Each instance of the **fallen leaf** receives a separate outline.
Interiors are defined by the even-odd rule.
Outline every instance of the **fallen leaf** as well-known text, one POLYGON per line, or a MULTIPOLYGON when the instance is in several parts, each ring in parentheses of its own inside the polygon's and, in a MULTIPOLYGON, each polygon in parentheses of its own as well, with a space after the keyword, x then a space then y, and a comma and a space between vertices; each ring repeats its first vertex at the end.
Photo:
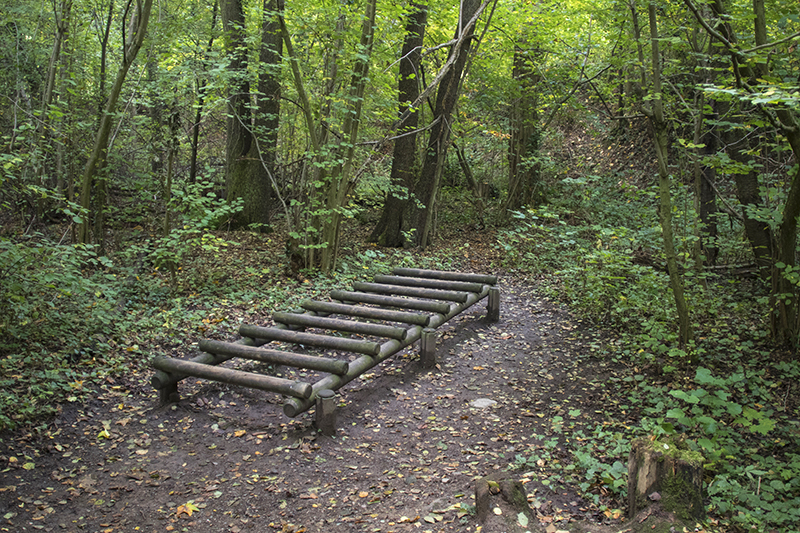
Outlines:
POLYGON ((183 513, 187 514, 190 518, 194 512, 200 509, 194 505, 193 501, 190 501, 185 504, 178 507, 176 511, 176 517, 179 517, 183 513))

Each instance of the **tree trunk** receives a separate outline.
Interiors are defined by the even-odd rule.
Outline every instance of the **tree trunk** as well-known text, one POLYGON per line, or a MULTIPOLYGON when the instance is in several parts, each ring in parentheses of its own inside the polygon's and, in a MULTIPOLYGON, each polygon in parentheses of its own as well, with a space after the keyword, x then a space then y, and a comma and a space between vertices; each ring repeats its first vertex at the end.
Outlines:
POLYGON ((438 192, 443 168, 447 153, 450 131, 450 121, 460 92, 461 80, 468 57, 475 25, 467 25, 480 8, 480 0, 462 0, 459 26, 454 37, 458 40, 464 32, 467 36, 462 47, 455 46, 451 49, 450 56, 456 59, 441 81, 437 93, 433 116, 435 122, 430 132, 421 173, 414 191, 416 198, 421 204, 412 205, 412 220, 411 227, 414 231, 414 239, 416 244, 424 249, 430 243, 434 228, 435 199, 438 192))
MULTIPOLYGON (((92 189, 96 174, 103 171, 106 161, 106 152, 113 118, 125 78, 143 43, 152 7, 152 0, 137 0, 135 12, 131 15, 129 35, 131 40, 123 43, 123 59, 114 84, 111 88, 95 139, 93 149, 85 166, 82 179, 82 186, 80 204, 87 214, 91 212, 92 189)), ((85 214, 78 230, 78 240, 82 243, 89 243, 91 239, 89 220, 85 214)))
MULTIPOLYGON (((206 78, 199 78, 197 85, 198 100, 196 107, 195 118, 191 128, 191 148, 189 178, 190 183, 195 183, 197 178, 197 159, 199 147, 199 139, 200 125, 203 115, 206 93, 206 78)), ((218 13, 219 0, 215 0, 213 5, 210 32, 211 33, 203 60, 204 65, 207 58, 213 50, 214 34, 218 13)))
MULTIPOLYGON (((742 206, 745 232, 752 249, 762 279, 769 279, 771 266, 773 262, 773 235, 767 224, 752 217, 752 211, 761 207, 763 203, 759 191, 760 186, 757 173, 750 168, 750 157, 747 152, 752 148, 749 137, 742 135, 744 128, 722 132, 721 138, 730 159, 740 164, 739 167, 748 169, 745 173, 740 170, 734 172, 737 198, 742 206)), ((716 0, 710 4, 715 17, 722 22, 719 26, 719 32, 729 43, 736 43, 737 39, 729 22, 722 0, 716 0)), ((731 61, 735 71, 747 74, 747 67, 741 68, 735 54, 731 54, 731 61)), ((724 115, 731 111, 728 102, 719 102, 719 114, 724 115)), ((722 47, 722 43, 712 38, 715 47, 722 47)), ((733 105, 741 107, 741 102, 733 105)))
MULTIPOLYGON (((413 188, 417 162, 417 129, 419 122, 419 111, 414 111, 398 131, 399 136, 395 141, 390 179, 390 186, 380 219, 368 240, 387 247, 399 247, 404 245, 405 241, 403 234, 404 222, 413 188)), ((414 9, 409 15, 406 24, 406 32, 399 65, 398 84, 399 116, 403 114, 420 93, 420 72, 419 68, 424 34, 427 18, 427 6, 413 3, 414 9)))
POLYGON ((688 308, 684 295, 683 281, 678 271, 677 260, 672 226, 671 179, 668 169, 668 147, 669 141, 668 128, 663 111, 663 96, 661 88, 661 75, 660 56, 655 5, 651 3, 648 10, 649 14, 652 60, 653 82, 653 93, 652 108, 645 111, 651 121, 654 132, 654 141, 658 163, 660 204, 659 205, 659 216, 670 283, 677 311, 679 324, 679 341, 682 347, 694 338, 688 308))
POLYGON ((322 219, 322 243, 324 243, 320 256, 320 267, 323 273, 328 274, 334 270, 338 255, 341 218, 341 209, 346 205, 348 196, 354 188, 353 163, 356 145, 360 128, 364 97, 373 47, 377 1, 369 0, 366 4, 357 58, 354 65, 347 95, 347 109, 342 128, 342 137, 345 141, 340 147, 343 157, 338 158, 343 162, 335 167, 327 181, 325 205, 327 212, 322 219))
MULTIPOLYGON (((800 166, 796 165, 794 175, 790 178, 791 184, 783 211, 783 217, 779 229, 779 238, 777 244, 777 263, 773 269, 773 300, 777 305, 777 313, 773 319, 773 331, 778 340, 797 344, 800 327, 798 320, 796 284, 785 276, 784 272, 794 272, 797 262, 796 256, 797 242, 797 219, 800 214, 800 166)), ((782 133, 786 136, 793 153, 795 161, 800 161, 800 125, 795 112, 790 109, 782 109, 777 111, 782 133)))
MULTIPOLYGON (((700 242, 706 265, 715 265, 718 253, 716 242, 718 232, 716 215, 718 211, 716 200, 716 194, 712 185, 716 179, 716 171, 714 167, 709 165, 701 165, 699 159, 696 177, 696 195, 698 203, 698 210, 701 227, 701 237, 700 242)), ((698 159, 716 154, 718 148, 717 135, 708 127, 700 135, 698 144, 702 144, 701 153, 698 159)), ((715 105, 712 101, 706 104, 702 94, 698 111, 701 115, 701 129, 703 128, 703 124, 715 119, 716 115, 713 110, 715 105), (703 110, 708 105, 712 110, 711 114, 706 115, 703 110)))
POLYGON ((533 159, 538 154, 540 137, 537 127, 537 102, 535 86, 539 78, 535 75, 533 62, 540 53, 536 50, 519 41, 515 46, 512 74, 519 91, 512 104, 511 117, 511 137, 509 143, 509 179, 508 194, 504 207, 505 213, 518 210, 524 206, 532 206, 541 198, 540 183, 540 164, 533 159))
MULTIPOLYGON (((54 12, 56 27, 55 37, 50 57, 42 96, 40 120, 35 138, 36 142, 40 143, 39 148, 40 159, 38 163, 39 184, 44 187, 49 186, 46 182, 49 174, 52 170, 52 157, 53 143, 61 144, 52 130, 52 120, 51 107, 56 93, 57 73, 61 68, 60 62, 61 54, 69 34, 70 19, 72 11, 72 0, 61 0, 60 4, 54 7, 54 12)), ((36 204, 40 218, 46 209, 43 198, 36 204)))
MULTIPOLYGON (((270 163, 261 159, 263 155, 255 132, 266 133, 266 128, 273 123, 273 113, 269 113, 268 121, 260 109, 274 110, 274 104, 269 103, 273 95, 258 95, 259 102, 255 119, 253 116, 247 58, 248 53, 245 32, 245 17, 241 0, 222 0, 221 11, 228 53, 231 58, 229 69, 233 72, 228 99, 229 115, 227 127, 226 158, 226 196, 229 201, 239 197, 243 202, 243 210, 234 217, 233 227, 246 227, 252 224, 268 225, 271 196, 271 184, 265 166, 270 163)), ((274 40, 279 34, 275 30, 274 17, 265 17, 263 36, 271 40, 268 46, 261 45, 260 58, 275 59, 266 48, 276 51, 274 40)), ((275 74, 274 65, 270 64, 266 73, 259 73, 259 78, 275 74)), ((264 85, 259 80, 259 89, 264 85)), ((271 132, 267 139, 273 139, 271 132)), ((264 82, 269 88, 270 82, 264 82)))
POLYGON ((259 58, 260 67, 258 91, 257 104, 258 113, 255 119, 255 132, 259 139, 260 169, 259 181, 265 181, 269 188, 275 187, 277 195, 277 184, 274 180, 277 163, 277 148, 280 117, 281 81, 281 69, 283 46, 279 17, 283 8, 283 0, 263 0, 264 20, 262 28, 262 40, 259 58))
POLYGON ((757 173, 750 166, 750 157, 747 151, 752 148, 746 138, 733 139, 737 132, 727 132, 723 136, 723 140, 731 141, 728 147, 728 154, 730 158, 748 169, 745 173, 735 171, 734 178, 737 198, 742 206, 745 233, 751 246, 762 279, 768 279, 773 259, 772 244, 773 240, 772 233, 767 223, 753 217, 753 211, 762 207, 763 203, 760 193, 760 185, 757 173))

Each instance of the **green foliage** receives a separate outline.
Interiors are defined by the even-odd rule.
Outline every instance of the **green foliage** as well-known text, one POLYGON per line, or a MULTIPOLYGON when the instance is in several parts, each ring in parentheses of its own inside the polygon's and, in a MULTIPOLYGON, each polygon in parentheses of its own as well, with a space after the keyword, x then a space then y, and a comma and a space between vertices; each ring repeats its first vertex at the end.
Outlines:
POLYGON ((116 278, 109 270, 113 266, 106 257, 98 257, 92 246, 61 246, 42 241, 16 243, 4 238, 0 242, 0 371, 3 378, 0 390, 0 426, 14 425, 16 421, 38 416, 53 410, 51 397, 58 392, 72 392, 92 369, 81 369, 75 363, 92 362, 107 346, 107 333, 113 328, 114 310, 117 294, 113 284, 116 278))
MULTIPOLYGON (((645 409, 656 425, 652 430, 670 435, 679 435, 689 447, 705 456, 705 468, 709 475, 708 490, 712 510, 725 516, 740 527, 762 529, 767 523, 788 532, 799 520, 800 486, 795 480, 800 472, 799 457, 792 444, 796 427, 786 413, 775 409, 776 401, 773 391, 781 385, 771 379, 764 369, 748 368, 749 361, 745 361, 726 377, 719 377, 703 366, 696 368, 693 387, 678 387, 668 390, 662 387, 643 385, 643 397, 649 399, 650 406, 645 409)), ((775 370, 796 371, 796 365, 777 364, 775 370)))
MULTIPOLYGON (((551 204, 513 214, 514 225, 498 234, 506 266, 536 275, 546 293, 568 304, 577 315, 610 328, 615 339, 601 348, 603 356, 619 364, 622 374, 605 382, 611 394, 629 406, 642 406, 640 424, 613 427, 597 426, 594 432, 573 429, 561 446, 571 459, 554 466, 555 452, 538 449, 516 459, 520 468, 539 468, 540 461, 580 488, 585 498, 601 505, 603 491, 622 501, 627 477, 623 468, 631 440, 643 434, 675 438, 691 451, 704 456, 711 512, 738 529, 792 531, 798 520, 800 461, 795 447, 798 413, 786 407, 800 373, 797 362, 781 361, 764 342, 767 337, 765 292, 760 282, 707 278, 708 288, 704 288, 689 261, 693 244, 693 212, 687 189, 676 186, 674 216, 676 247, 681 251, 687 294, 693 305, 697 339, 692 345, 678 346, 672 303, 658 242, 653 195, 646 189, 637 190, 618 178, 591 175, 563 179, 551 204), (694 368, 689 363, 693 357, 701 362, 694 368)), ((718 239, 721 261, 735 261, 742 256, 740 229, 722 226, 718 239)), ((795 269, 784 268, 784 275, 795 281, 795 269)), ((563 421, 553 427, 556 433, 563 432, 563 421)))
POLYGON ((232 243, 212 232, 228 221, 237 213, 241 211, 243 203, 239 197, 230 202, 220 199, 212 192, 207 192, 213 184, 202 182, 193 184, 188 184, 184 190, 177 190, 168 205, 168 209, 172 209, 181 216, 178 227, 172 228, 166 236, 156 241, 154 249, 150 256, 156 268, 167 267, 173 270, 182 265, 186 256, 196 253, 215 254, 232 243))

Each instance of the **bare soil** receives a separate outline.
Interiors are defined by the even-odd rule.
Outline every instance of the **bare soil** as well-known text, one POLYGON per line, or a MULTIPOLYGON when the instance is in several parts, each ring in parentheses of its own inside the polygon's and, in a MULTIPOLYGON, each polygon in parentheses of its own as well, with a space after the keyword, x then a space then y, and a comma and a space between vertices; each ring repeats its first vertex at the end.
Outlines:
MULTIPOLYGON (((599 333, 574 321, 564 309, 536 294, 535 284, 501 275, 501 321, 487 322, 484 300, 439 329, 436 368, 422 369, 415 348, 402 352, 340 390, 336 436, 322 436, 315 428, 313 410, 290 420, 283 415, 281 399, 277 395, 191 379, 180 384, 181 402, 159 407, 156 394, 147 384, 149 370, 107 384, 88 405, 67 404, 46 432, 17 431, 0 435, 0 531, 132 532, 137 531, 245 532, 391 532, 496 531, 479 525, 474 515, 474 480, 513 465, 518 454, 525 456, 542 447, 545 437, 553 435, 552 417, 563 416, 565 428, 624 423, 627 415, 616 411, 603 382, 612 371, 604 361, 587 356, 599 333), (480 399, 491 400, 486 408, 474 405, 480 399)), ((582 498, 545 466, 513 470, 523 483, 538 524, 529 524, 529 530, 620 531, 631 527, 582 498)), ((603 500, 611 509, 620 504, 603 493, 603 500)), ((556 434, 568 439, 569 430, 556 434)))

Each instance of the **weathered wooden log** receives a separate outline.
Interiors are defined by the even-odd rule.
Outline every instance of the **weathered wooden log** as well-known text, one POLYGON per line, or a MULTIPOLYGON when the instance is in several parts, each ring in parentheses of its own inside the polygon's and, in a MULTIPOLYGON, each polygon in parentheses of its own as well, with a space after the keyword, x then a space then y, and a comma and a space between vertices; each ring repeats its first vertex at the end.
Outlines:
MULTIPOLYGON (((392 339, 383 344, 380 352, 376 357, 364 356, 350 362, 350 367, 347 374, 343 376, 329 375, 313 384, 314 393, 325 389, 338 390, 343 386, 393 355, 403 348, 415 342, 421 338, 423 327, 415 326, 409 329, 407 338, 402 341, 392 339)), ((470 293, 467 301, 463 303, 455 303, 450 306, 450 310, 446 315, 438 314, 428 315, 430 323, 425 325, 435 329, 441 325, 487 296, 489 291, 488 285, 480 294, 470 293)), ((284 405, 284 414, 289 417, 294 417, 311 407, 314 403, 313 399, 301 400, 294 398, 288 398, 284 405)), ((363 306, 351 306, 355 309, 361 308, 363 306)), ((346 308, 345 304, 337 304, 346 308)))
POLYGON ((155 357, 151 363, 154 367, 165 372, 208 379, 229 384, 273 392, 305 400, 311 397, 312 386, 308 383, 251 373, 227 368, 207 365, 184 360, 164 357, 155 357))
POLYGON ((497 285, 497 276, 471 273, 466 273, 450 271, 444 271, 396 267, 392 271, 394 275, 455 281, 473 282, 482 284, 497 285))
MULTIPOLYGON (((164 390, 169 389, 176 394, 170 401, 177 401, 177 392, 175 385, 186 376, 174 372, 170 373, 156 369, 156 371, 151 379, 151 385, 158 390, 164 390)), ((218 354, 206 353, 202 353, 189 360, 191 362, 206 365, 218 365, 234 357, 218 354)), ((266 342, 254 339, 241 339, 234 344, 246 346, 260 346, 266 342)))
POLYGON ((487 308, 487 319, 492 322, 497 322, 500 318, 500 292, 498 288, 494 287, 489 289, 487 308))
POLYGON ((673 513, 683 520, 698 520, 704 518, 705 514, 702 502, 703 474, 703 458, 700 453, 687 450, 685 444, 671 439, 663 440, 652 440, 648 438, 636 439, 632 444, 628 465, 628 512, 631 519, 648 506, 656 502, 665 510, 673 513))
POLYGON ((463 303, 467 301, 469 292, 448 291, 444 290, 411 287, 371 283, 356 282, 353 286, 355 290, 365 292, 372 292, 376 293, 436 299, 463 303))
POLYGON ((454 291, 471 292, 478 293, 483 290, 483 284, 468 282, 410 277, 402 276, 377 275, 373 278, 375 283, 393 285, 427 288, 454 291))
POLYGON ((253 347, 213 340, 201 340, 198 347, 203 351, 211 353, 224 355, 230 357, 240 357, 245 359, 319 371, 342 375, 347 373, 348 367, 348 362, 334 359, 282 351, 253 347))
POLYGON ((393 307, 405 309, 412 309, 431 313, 446 314, 450 312, 450 303, 399 297, 395 297, 361 292, 345 291, 331 291, 331 298, 345 302, 361 303, 378 305, 386 307, 393 307))
POLYGON ((299 332, 283 329, 269 328, 244 324, 239 327, 239 334, 246 337, 286 342, 324 348, 346 351, 373 356, 379 354, 381 344, 370 341, 299 332))
POLYGON ((373 308, 364 306, 358 306, 310 300, 306 300, 301 303, 302 308, 310 311, 340 314, 348 316, 353 316, 411 324, 422 326, 428 326, 431 320, 431 315, 424 314, 373 308))
POLYGON ((293 326, 313 327, 337 331, 342 331, 359 334, 390 338, 394 338, 400 340, 404 339, 406 335, 406 329, 387 325, 321 317, 308 314, 302 314, 279 312, 273 313, 273 319, 277 322, 293 326))

